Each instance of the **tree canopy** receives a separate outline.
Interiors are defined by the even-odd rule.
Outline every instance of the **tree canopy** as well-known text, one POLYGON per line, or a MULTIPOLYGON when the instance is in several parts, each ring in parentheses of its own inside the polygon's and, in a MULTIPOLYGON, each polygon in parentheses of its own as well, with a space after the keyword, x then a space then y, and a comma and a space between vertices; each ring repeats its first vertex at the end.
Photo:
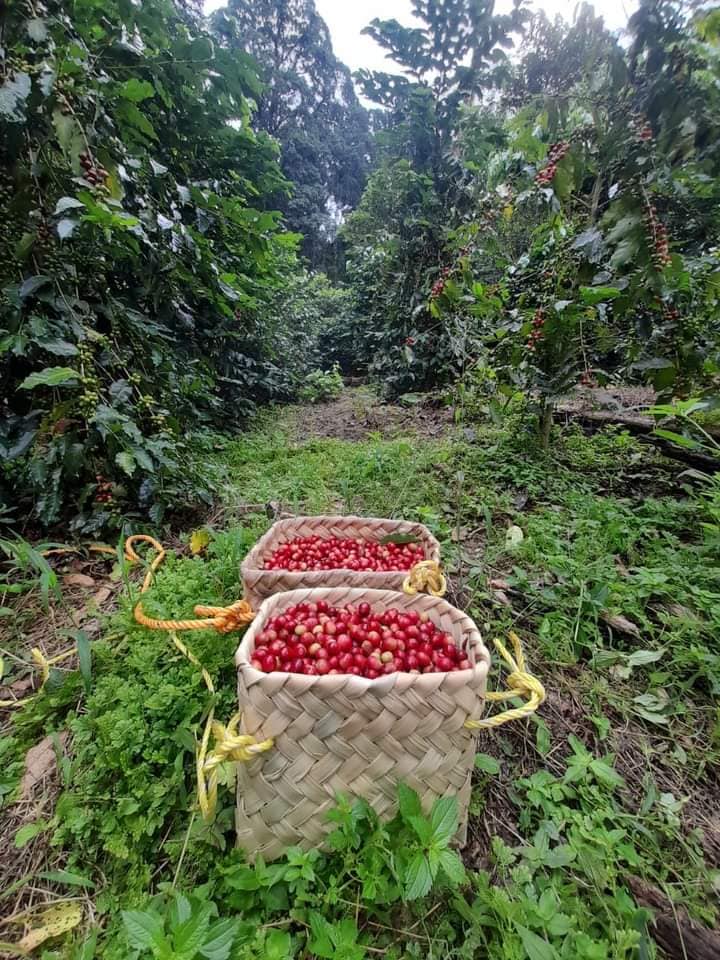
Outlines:
POLYGON ((228 49, 247 51, 256 59, 263 84, 252 123, 278 140, 281 147, 281 167, 293 187, 290 197, 277 197, 277 205, 285 214, 288 227, 304 234, 303 251, 313 265, 333 266, 337 256, 333 245, 343 210, 354 208, 362 192, 369 167, 371 150, 367 112, 359 103, 348 68, 335 57, 326 24, 316 11, 314 0, 233 0, 214 16, 214 28, 228 49))

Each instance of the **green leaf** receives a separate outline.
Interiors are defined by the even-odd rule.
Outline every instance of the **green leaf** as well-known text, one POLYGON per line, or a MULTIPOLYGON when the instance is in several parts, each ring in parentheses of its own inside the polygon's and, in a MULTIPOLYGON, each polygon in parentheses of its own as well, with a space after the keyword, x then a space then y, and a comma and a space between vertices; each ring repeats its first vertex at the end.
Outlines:
POLYGON ((604 761, 599 759, 593 759, 590 764, 590 768, 597 780, 606 786, 613 789, 624 785, 624 778, 608 764, 604 761))
POLYGON ((264 960, 285 960, 291 956, 292 952, 292 942, 290 933, 276 929, 269 929, 266 935, 263 953, 264 960))
POLYGON ((122 910, 122 917, 130 946, 136 949, 145 950, 154 943, 160 942, 163 938, 163 926, 160 918, 155 912, 135 910, 128 911, 122 910))
POLYGON ((131 453, 127 451, 120 451, 115 457, 115 461, 123 470, 128 476, 132 477, 135 471, 137 465, 135 459, 131 453))
POLYGON ((407 821, 414 817, 422 817, 422 809, 420 800, 418 794, 404 783, 398 784, 398 799, 400 812, 403 818, 407 821))
POLYGON ((75 356, 79 353, 77 347, 73 344, 60 339, 52 339, 48 340, 43 340, 41 344, 42 349, 57 356, 75 356))
POLYGON ((458 817, 457 796, 449 796, 437 799, 433 806, 430 817, 433 840, 447 842, 453 837, 457 829, 458 817))
POLYGON ((82 631, 78 631, 76 638, 77 649, 80 671, 86 694, 91 693, 92 683, 92 657, 90 645, 87 635, 82 631))
POLYGON ((209 928, 205 941, 198 952, 208 960, 227 960, 237 935, 238 925, 238 920, 219 920, 209 928))
POLYGON ((487 754, 480 753, 475 756, 475 767, 480 770, 491 775, 497 775, 500 771, 500 765, 497 759, 487 754))
POLYGON ((691 438, 663 428, 654 428, 653 435, 669 441, 684 448, 691 449, 697 449, 702 446, 699 442, 691 438))
POLYGON ((141 133, 147 138, 153 140, 158 140, 157 135, 151 123, 135 104, 129 101, 124 101, 118 113, 130 126, 141 133))
POLYGON ((151 457, 142 447, 134 446, 132 452, 132 454, 136 459, 139 466, 144 470, 148 472, 154 472, 155 466, 151 457))
POLYGON ((21 301, 26 300, 40 289, 51 282, 51 277, 43 275, 37 275, 26 279, 19 288, 18 294, 21 301))
POLYGON ((18 72, 11 78, 0 83, 0 116, 9 121, 22 121, 24 117, 24 107, 32 87, 30 76, 26 73, 18 72))
POLYGON ((48 825, 43 819, 35 822, 29 823, 19 828, 15 835, 14 842, 15 847, 19 849, 23 847, 32 839, 46 830, 48 825))
POLYGON ((429 820, 422 816, 413 816, 408 818, 408 822, 424 846, 428 846, 432 839, 432 828, 429 820))
POLYGON ((180 893, 176 893, 169 910, 170 925, 171 929, 177 928, 191 916, 192 912, 192 908, 190 902, 187 897, 180 893))
POLYGON ((425 854, 421 852, 417 852, 410 861, 405 876, 405 899, 412 900, 426 895, 430 889, 432 884, 432 877, 429 863, 425 854))
POLYGON ((172 936, 173 948, 178 960, 193 960, 200 948, 204 943, 210 922, 211 906, 205 903, 173 931, 172 936))
POLYGON ((95 885, 92 880, 82 875, 62 869, 53 871, 42 871, 37 875, 41 878, 51 882, 65 885, 82 887, 90 889, 94 889, 95 885))
POLYGON ((628 666, 635 667, 659 661, 665 655, 665 650, 637 650, 628 656, 627 660, 628 666))
POLYGON ((122 97, 134 103, 138 103, 155 96, 155 89, 151 83, 137 78, 131 78, 124 83, 119 90, 122 97))
POLYGON ((527 960, 559 960, 557 952, 553 946, 533 932, 521 925, 516 923, 515 925, 518 932, 527 955, 527 960))
POLYGON ((615 299, 621 295, 621 290, 615 287, 605 286, 589 287, 585 286, 581 286, 579 290, 581 298, 586 305, 594 305, 601 302, 615 299))
POLYGON ((66 196, 59 199, 54 210, 54 215, 57 216, 71 209, 77 209, 84 208, 85 204, 76 198, 68 196, 66 196))
POLYGON ((58 142, 65 155, 69 157, 77 157, 82 149, 84 149, 84 141, 81 130, 77 122, 73 116, 63 113, 60 109, 53 111, 53 124, 58 142))
POLYGON ((51 367, 29 374, 20 385, 20 389, 33 389, 39 386, 46 386, 55 387, 64 384, 73 384, 77 382, 77 371, 66 367, 51 367))
POLYGON ((69 238, 71 236, 78 224, 78 221, 68 218, 63 218, 58 223, 56 227, 58 237, 62 240, 69 238))
POLYGON ((418 538, 411 534, 402 534, 399 533, 395 534, 389 534, 379 540, 381 545, 394 544, 416 544, 420 542, 418 538))
POLYGON ((335 948, 331 934, 332 930, 331 926, 325 918, 320 914, 313 911, 309 917, 311 932, 308 945, 309 949, 319 957, 331 959, 335 956, 335 948))
POLYGON ((550 730, 546 722, 541 718, 534 716, 533 719, 536 726, 536 747, 540 756, 547 756, 550 751, 552 742, 550 730))
POLYGON ((439 859, 440 866, 450 882, 456 885, 463 883, 466 878, 465 868, 459 856, 455 851, 448 849, 440 850, 439 859))
POLYGON ((45 22, 40 18, 33 18, 28 20, 26 26, 28 36, 36 43, 42 43, 48 38, 48 32, 45 22))

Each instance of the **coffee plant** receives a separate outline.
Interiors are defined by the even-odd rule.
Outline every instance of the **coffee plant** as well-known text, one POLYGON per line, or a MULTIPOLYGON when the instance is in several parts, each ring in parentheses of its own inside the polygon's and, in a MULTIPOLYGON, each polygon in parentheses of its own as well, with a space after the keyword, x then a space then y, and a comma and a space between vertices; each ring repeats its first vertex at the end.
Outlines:
MULTIPOLYGON (((430 387, 477 372, 495 397, 522 394, 537 417, 542 441, 547 443, 555 402, 577 384, 591 386, 614 378, 650 380, 657 389, 680 392, 712 384, 718 373, 720 317, 717 280, 720 221, 717 214, 719 34, 716 13, 689 13, 680 4, 645 0, 629 23, 632 42, 626 50, 585 5, 570 28, 537 15, 526 32, 519 63, 492 71, 478 69, 472 82, 476 105, 457 101, 454 115, 431 78, 413 85, 397 78, 383 87, 396 93, 396 108, 384 137, 413 146, 413 156, 386 161, 374 175, 346 230, 358 303, 368 318, 363 339, 372 353, 372 367, 391 393, 430 387), (428 141, 440 146, 429 165, 419 159, 428 141), (407 93, 404 112, 397 106, 398 90, 407 93)), ((402 65, 415 56, 418 76, 427 65, 416 46, 405 47, 388 24, 375 24, 374 31, 402 65)), ((485 36, 518 26, 487 15, 485 36)), ((437 26, 428 18, 423 41, 431 45, 437 26)))
POLYGON ((36 0, 0 6, 0 258, 0 358, 2 377, 0 501, 47 527, 72 512, 74 528, 90 531, 119 525, 121 516, 161 519, 169 507, 208 500, 213 492, 201 471, 189 467, 188 431, 209 423, 238 424, 260 402, 293 395, 273 340, 272 307, 289 274, 296 270, 295 236, 282 233, 279 219, 264 199, 286 189, 273 140, 251 128, 251 100, 261 91, 255 64, 246 53, 223 50, 190 5, 167 0, 142 3, 36 0))

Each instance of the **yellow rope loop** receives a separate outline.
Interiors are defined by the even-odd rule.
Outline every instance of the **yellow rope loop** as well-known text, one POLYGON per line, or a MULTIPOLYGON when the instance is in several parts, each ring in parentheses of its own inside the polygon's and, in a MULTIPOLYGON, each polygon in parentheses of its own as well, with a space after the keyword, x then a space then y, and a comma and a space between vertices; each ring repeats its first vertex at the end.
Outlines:
MULTIPOLYGON (((163 620, 150 617, 144 612, 141 600, 136 604, 134 615, 137 622, 150 629, 174 631, 179 630, 214 629, 221 633, 230 633, 251 622, 254 618, 254 613, 246 600, 239 600, 227 607, 219 607, 198 605, 193 609, 199 619, 173 620, 163 620)), ((126 539, 124 550, 125 558, 132 563, 142 563, 141 559, 134 547, 134 543, 147 543, 154 549, 155 554, 144 579, 140 593, 145 594, 152 584, 155 573, 166 557, 166 551, 156 539, 149 535, 137 534, 126 539)))
POLYGON ((509 690, 504 692, 500 691, 487 693, 485 698, 493 702, 503 701, 518 697, 527 698, 527 702, 522 707, 509 709, 498 715, 481 720, 467 720, 465 726, 470 729, 495 728, 513 720, 523 719, 533 714, 546 698, 546 692, 541 682, 526 670, 525 660, 520 638, 512 631, 509 635, 513 644, 514 658, 509 652, 502 642, 496 638, 494 642, 497 649, 511 670, 506 680, 509 690))
MULTIPOLYGON (((214 705, 209 712, 196 757, 196 774, 198 802, 204 820, 208 821, 212 819, 216 811, 219 768, 226 762, 247 762, 256 756, 272 748, 275 742, 271 739, 259 742, 252 736, 239 734, 240 713, 236 713, 226 726, 214 719, 214 705), (211 735, 215 741, 212 751, 208 752, 211 735)), ((214 683, 210 675, 197 658, 180 639, 174 631, 170 635, 177 649, 195 666, 200 670, 210 695, 215 693, 214 683)))
POLYGON ((210 710, 196 760, 198 801, 202 816, 207 821, 212 819, 216 810, 219 767, 228 761, 247 762, 272 748, 275 742, 271 739, 259 742, 251 736, 239 734, 240 713, 236 713, 226 726, 214 719, 214 711, 210 710), (210 735, 214 738, 214 749, 208 753, 210 735))
POLYGON ((411 569, 403 584, 403 591, 412 596, 424 591, 436 597, 444 596, 447 586, 446 579, 438 562, 431 560, 423 560, 414 565, 411 569))
MULTIPOLYGON (((196 771, 198 802, 203 817, 206 821, 212 819, 216 809, 219 768, 228 761, 245 762, 273 747, 273 739, 268 739, 259 743, 251 736, 239 734, 240 714, 236 714, 226 726, 214 720, 214 706, 210 709, 196 757, 196 771), (214 739, 214 748, 208 753, 211 735, 214 739)), ((197 658, 179 638, 175 631, 181 630, 214 629, 221 633, 230 633, 251 622, 255 615, 247 601, 239 600, 227 607, 196 605, 194 611, 199 619, 177 620, 161 620, 150 617, 144 612, 141 600, 135 605, 134 614, 136 621, 147 628, 170 631, 174 646, 200 671, 210 695, 215 693, 213 679, 197 658)), ((156 539, 147 535, 134 535, 126 540, 124 551, 126 559, 133 564, 142 562, 133 544, 148 543, 155 552, 140 590, 142 596, 152 585, 155 573, 165 558, 167 552, 156 539)))

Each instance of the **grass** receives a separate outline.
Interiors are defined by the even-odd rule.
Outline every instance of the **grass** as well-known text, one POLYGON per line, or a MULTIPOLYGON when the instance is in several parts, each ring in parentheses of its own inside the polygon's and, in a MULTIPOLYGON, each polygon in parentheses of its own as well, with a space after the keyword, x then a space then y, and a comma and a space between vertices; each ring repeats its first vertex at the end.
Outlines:
MULTIPOLYGON (((339 807, 334 848, 326 853, 293 851, 272 867, 248 866, 233 848, 233 793, 221 786, 218 816, 209 827, 193 814, 193 754, 209 704, 202 678, 161 633, 146 632, 131 621, 137 581, 128 571, 118 610, 92 647, 92 670, 55 672, 45 692, 6 724, 0 743, 0 792, 8 851, 6 916, 19 918, 36 903, 82 895, 84 924, 43 951, 44 960, 143 957, 290 957, 489 958, 493 960, 633 960, 659 956, 638 885, 651 887, 712 927, 720 840, 712 815, 717 798, 720 721, 715 699, 720 688, 720 558, 702 526, 705 506, 669 464, 622 433, 559 432, 548 457, 536 452, 518 424, 475 425, 441 441, 371 435, 362 441, 288 440, 291 413, 280 412, 242 439, 217 440, 212 470, 227 484, 222 518, 204 555, 170 554, 148 598, 147 611, 160 616, 190 616, 194 603, 226 603, 237 598, 239 561, 269 523, 264 511, 246 515, 241 506, 279 500, 288 508, 312 513, 347 512, 422 520, 440 537, 458 603, 467 607, 488 637, 520 630, 533 668, 549 688, 549 701, 531 722, 481 735, 464 872, 438 872, 428 893, 413 897, 410 853, 430 856, 410 815, 384 826, 364 807, 339 807), (31 837, 31 807, 15 805, 25 750, 52 732, 71 734, 54 786, 56 799, 31 837), (506 535, 510 526, 520 527, 522 540, 506 535)), ((216 680, 216 714, 228 717, 236 704, 232 660, 238 637, 198 631, 187 642, 216 680)), ((3 926, 0 939, 18 939, 21 923, 3 926)))

